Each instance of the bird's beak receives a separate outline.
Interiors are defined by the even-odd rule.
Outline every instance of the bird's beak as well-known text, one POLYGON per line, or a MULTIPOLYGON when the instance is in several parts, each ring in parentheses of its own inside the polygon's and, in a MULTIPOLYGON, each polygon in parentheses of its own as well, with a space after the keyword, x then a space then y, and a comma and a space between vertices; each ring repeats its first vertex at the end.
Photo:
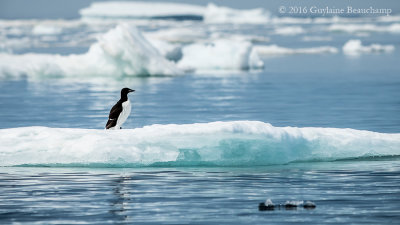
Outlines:
POLYGON ((129 92, 135 92, 135 90, 129 89, 129 92))

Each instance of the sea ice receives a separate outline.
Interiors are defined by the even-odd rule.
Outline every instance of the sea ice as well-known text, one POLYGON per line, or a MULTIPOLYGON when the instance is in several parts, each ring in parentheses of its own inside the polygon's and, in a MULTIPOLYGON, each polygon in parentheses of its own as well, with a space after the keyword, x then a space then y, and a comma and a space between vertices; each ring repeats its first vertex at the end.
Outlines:
POLYGON ((88 52, 84 54, 63 56, 59 55, 43 54, 25 54, 21 55, 5 54, 0 54, 0 77, 19 77, 23 76, 32 77, 64 77, 73 76, 77 77, 84 76, 110 76, 114 77, 129 76, 152 75, 178 75, 183 73, 177 68, 174 63, 164 58, 159 52, 141 33, 136 27, 126 24, 122 24, 99 37, 97 42, 92 44, 88 52))
POLYGON ((394 51, 395 47, 392 45, 386 45, 374 44, 367 46, 363 46, 361 40, 348 40, 344 45, 342 49, 345 54, 354 55, 360 54, 363 53, 384 52, 390 52, 394 51))
POLYGON ((281 47, 277 45, 256 45, 255 47, 254 45, 254 50, 261 56, 281 55, 302 54, 333 54, 338 53, 338 49, 334 47, 330 46, 313 47, 309 48, 298 48, 296 49, 281 47))
POLYGON ((190 4, 174 3, 162 2, 144 2, 137 1, 133 2, 125 1, 110 1, 108 2, 95 2, 91 4, 88 8, 81 9, 80 13, 82 17, 112 18, 148 18, 167 17, 190 16, 195 16, 202 17, 205 9, 203 6, 194 5, 190 4))
POLYGON ((216 5, 212 3, 209 3, 204 13, 204 22, 207 23, 217 23, 215 24, 221 23, 244 24, 267 24, 270 20, 270 16, 269 12, 265 11, 264 9, 260 8, 245 10, 234 9, 226 7, 216 5))
POLYGON ((256 52, 253 52, 252 46, 250 42, 229 40, 230 39, 219 39, 211 42, 197 43, 186 46, 182 49, 183 57, 178 63, 179 68, 185 69, 206 70, 244 70, 262 68, 264 63, 259 58, 256 52))
POLYGON ((9 166, 25 164, 76 164, 90 166, 97 163, 110 164, 121 166, 128 164, 135 166, 146 166, 162 163, 169 165, 197 165, 201 163, 205 165, 228 166, 266 165, 287 163, 295 161, 316 160, 331 160, 372 156, 374 157, 400 155, 400 134, 388 134, 350 129, 330 128, 315 128, 275 127, 269 124, 258 121, 233 121, 231 122, 217 122, 179 125, 175 124, 146 126, 141 128, 117 130, 67 128, 27 127, 0 129, 0 166, 9 166))

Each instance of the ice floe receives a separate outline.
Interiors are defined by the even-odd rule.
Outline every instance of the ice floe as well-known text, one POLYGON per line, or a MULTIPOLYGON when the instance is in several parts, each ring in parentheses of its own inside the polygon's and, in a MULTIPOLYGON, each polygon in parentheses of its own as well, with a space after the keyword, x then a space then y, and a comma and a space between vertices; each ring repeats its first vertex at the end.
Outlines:
POLYGON ((275 29, 274 33, 278 35, 283 35, 288 36, 302 34, 306 32, 302 27, 298 26, 288 26, 284 27, 279 27, 275 28, 275 29))
POLYGON ((355 55, 363 53, 385 52, 391 52, 395 50, 395 47, 392 45, 388 45, 372 44, 368 46, 363 46, 361 40, 356 39, 354 40, 350 40, 345 43, 342 49, 343 49, 344 54, 355 55))
POLYGON ((395 24, 387 25, 366 24, 334 24, 330 25, 327 29, 330 31, 341 32, 346 32, 350 33, 359 32, 385 32, 396 33, 400 33, 400 24, 396 23, 395 24))
POLYGON ((234 9, 222 6, 218 6, 212 3, 209 3, 204 13, 204 23, 222 23, 245 24, 267 24, 270 20, 270 13, 265 10, 261 8, 252 9, 244 10, 234 9))
POLYGON ((282 55, 303 54, 333 54, 338 53, 338 49, 334 47, 330 46, 325 46, 306 48, 289 48, 283 47, 276 45, 256 45, 255 47, 254 45, 254 50, 261 56, 282 55))
POLYGON ((144 2, 137 1, 133 2, 123 1, 111 1, 107 2, 95 2, 91 4, 88 8, 81 9, 80 13, 82 17, 109 18, 163 18, 167 17, 174 18, 185 17, 190 16, 202 18, 204 11, 204 6, 200 6, 189 4, 176 3, 162 2, 144 2))
POLYGON ((269 124, 258 121, 233 121, 231 122, 217 122, 179 125, 175 124, 146 126, 142 128, 117 130, 104 130, 69 128, 27 127, 0 129, 0 166, 33 165, 62 166, 62 165, 95 167, 100 166, 126 167, 133 166, 186 166, 201 165, 224 166, 247 166, 281 164, 298 161, 327 161, 331 160, 400 155, 400 134, 388 134, 350 129, 326 128, 275 127, 269 124))
POLYGON ((182 48, 182 59, 178 62, 178 66, 183 69, 208 70, 243 70, 254 69, 263 67, 263 63, 259 58, 256 52, 253 51, 252 45, 250 42, 230 40, 228 39, 220 39, 209 42, 192 44, 182 48))
POLYGON ((174 63, 167 60, 150 43, 141 33, 136 27, 126 24, 122 24, 99 37, 97 42, 91 45, 87 53, 78 55, 70 55, 66 56, 46 54, 26 54, 22 55, 4 54, 0 54, 0 77, 19 77, 23 76, 32 77, 44 77, 93 76, 104 76, 113 77, 130 76, 153 75, 178 75, 183 72, 177 68, 174 63))

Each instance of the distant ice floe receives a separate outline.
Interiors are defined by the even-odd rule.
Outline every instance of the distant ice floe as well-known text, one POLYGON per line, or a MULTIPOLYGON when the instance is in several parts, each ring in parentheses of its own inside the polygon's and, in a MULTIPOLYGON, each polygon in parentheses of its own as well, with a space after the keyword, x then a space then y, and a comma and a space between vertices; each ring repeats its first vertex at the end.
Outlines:
POLYGON ((243 34, 225 33, 217 32, 215 32, 210 35, 210 39, 214 40, 219 39, 228 39, 238 41, 247 41, 253 43, 265 43, 270 41, 270 39, 268 37, 260 35, 243 34))
POLYGON ((71 55, 67 56, 44 54, 26 54, 22 55, 0 54, 0 77, 20 77, 24 76, 31 77, 55 77, 78 76, 109 76, 114 77, 129 76, 152 75, 177 75, 182 74, 182 71, 176 67, 174 63, 167 60, 145 39, 136 27, 126 24, 122 24, 111 30, 99 38, 97 42, 92 45, 87 53, 79 55, 71 55))
POLYGON ((62 33, 63 31, 61 27, 60 26, 48 25, 42 24, 38 24, 33 27, 32 32, 35 35, 57 35, 62 33))
POLYGON ((158 2, 143 2, 137 1, 133 2, 123 1, 112 1, 108 2, 95 2, 91 4, 88 8, 81 9, 80 12, 81 16, 85 18, 164 18, 168 17, 173 18, 187 17, 190 16, 195 17, 202 18, 204 11, 205 7, 195 5, 178 3, 158 2))
POLYGON ((400 24, 396 23, 395 24, 387 25, 388 26, 383 25, 367 24, 334 24, 330 25, 327 29, 330 31, 339 32, 346 32, 350 33, 361 32, 383 32, 396 33, 400 33, 400 24))
POLYGON ((309 24, 314 22, 315 21, 311 18, 307 18, 291 17, 272 17, 271 19, 271 23, 276 24, 309 24))
POLYGON ((270 14, 265 10, 261 8, 246 10, 242 10, 219 6, 212 3, 209 3, 206 7, 197 5, 177 3, 159 2, 127 2, 119 1, 111 2, 97 2, 93 3, 87 8, 81 9, 80 13, 83 19, 118 19, 122 18, 163 19, 174 19, 178 20, 189 19, 202 20, 206 23, 218 24, 222 23, 245 24, 260 24, 267 23, 270 19, 270 14))
POLYGON ((391 52, 395 50, 395 47, 392 45, 386 45, 374 44, 367 46, 363 46, 361 40, 349 40, 344 44, 343 49, 342 47, 344 53, 350 55, 355 55, 365 53, 384 52, 391 52))
POLYGON ((281 47, 277 45, 256 45, 255 47, 254 45, 254 50, 261 56, 282 55, 303 54, 333 54, 338 53, 338 49, 334 47, 330 46, 326 46, 307 48, 294 48, 296 49, 291 48, 281 47))
POLYGON ((279 27, 275 28, 275 29, 274 33, 278 35, 290 36, 295 35, 302 34, 306 32, 302 27, 298 26, 289 26, 285 27, 279 27))
POLYGON ((212 3, 209 3, 206 8, 204 14, 204 22, 214 24, 222 23, 243 24, 267 24, 270 20, 270 13, 265 10, 261 8, 252 9, 246 10, 242 10, 234 9, 226 7, 218 6, 212 3))
POLYGON ((253 51, 252 45, 250 42, 242 41, 237 41, 225 39, 220 39, 210 42, 193 44, 183 47, 182 51, 183 57, 178 63, 179 68, 187 70, 193 69, 198 70, 244 70, 262 68, 264 64, 259 58, 256 52, 253 51))
POLYGON ((392 15, 390 16, 383 16, 377 17, 377 21, 382 22, 400 22, 400 15, 392 15))
POLYGON ((317 42, 332 41, 332 37, 328 36, 304 36, 302 39, 302 41, 309 42, 317 42))
POLYGON ((233 121, 231 122, 217 122, 179 125, 175 124, 146 126, 142 128, 117 130, 104 130, 69 128, 27 127, 0 129, 0 166, 34 165, 61 166, 120 167, 171 166, 194 166, 198 165, 225 166, 248 166, 282 164, 299 161, 328 161, 344 159, 354 159, 366 157, 400 156, 400 134, 390 134, 350 129, 322 128, 275 127, 270 124, 257 121, 233 121))
POLYGON ((26 37, 22 38, 4 38, 0 37, 0 52, 3 52, 12 53, 14 49, 18 49, 27 48, 32 46, 33 42, 30 38, 26 37))

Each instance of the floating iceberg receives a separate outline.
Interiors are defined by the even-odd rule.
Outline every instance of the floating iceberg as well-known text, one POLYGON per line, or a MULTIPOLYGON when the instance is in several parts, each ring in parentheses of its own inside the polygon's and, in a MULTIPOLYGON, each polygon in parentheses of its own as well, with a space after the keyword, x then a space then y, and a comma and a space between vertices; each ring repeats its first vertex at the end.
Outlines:
POLYGON ((175 62, 181 59, 182 57, 182 53, 181 49, 182 47, 180 44, 170 43, 166 41, 155 39, 148 39, 148 40, 160 53, 163 56, 167 59, 175 62))
POLYGON ((88 52, 80 55, 71 55, 67 56, 44 54, 26 54, 22 55, 0 54, 0 77, 20 77, 24 76, 31 77, 53 77, 84 76, 103 76, 114 77, 131 76, 154 75, 178 75, 182 73, 174 64, 163 57, 136 28, 127 24, 123 24, 116 27, 100 37, 96 43, 92 44, 88 52))
POLYGON ((0 129, 0 166, 31 165, 64 166, 117 166, 121 167, 130 166, 185 166, 202 165, 225 166, 245 166, 282 164, 296 161, 349 159, 363 157, 400 156, 400 134, 388 134, 350 129, 322 128, 275 127, 267 123, 255 121, 235 121, 233 122, 217 122, 197 124, 175 125, 154 125, 133 129, 113 130, 103 130, 68 128, 28 127, 5 129, 0 129))
POLYGON ((270 20, 270 15, 268 12, 261 8, 252 9, 248 10, 242 10, 234 9, 226 7, 218 6, 212 3, 209 3, 204 13, 204 23, 214 23, 216 24, 221 23, 244 24, 267 24, 270 20))
POLYGON ((360 54, 363 53, 384 52, 390 52, 394 51, 395 47, 392 45, 386 45, 374 44, 367 46, 363 46, 361 40, 348 40, 344 45, 342 49, 345 54, 354 55, 360 54))
POLYGON ((162 18, 183 19, 187 18, 192 19, 202 19, 205 7, 195 5, 187 4, 176 3, 158 2, 135 2, 111 1, 109 2, 95 2, 90 5, 90 7, 82 9, 80 11, 81 16, 85 18, 162 18))
POLYGON ((63 32, 62 27, 58 26, 42 24, 38 24, 33 27, 32 32, 35 35, 57 35, 62 33, 63 32))
POLYGON ((182 49, 182 58, 178 63, 178 67, 187 70, 193 69, 202 71, 213 70, 244 70, 262 68, 264 63, 259 58, 256 52, 254 52, 250 42, 238 41, 224 39, 220 39, 207 43, 197 43, 186 46, 182 49))
POLYGON ((254 46, 254 50, 261 56, 280 55, 304 54, 333 54, 338 53, 338 49, 334 47, 330 46, 326 46, 307 48, 299 48, 295 49, 282 47, 275 45, 264 45, 266 46, 260 45, 256 45, 258 46, 254 46))

